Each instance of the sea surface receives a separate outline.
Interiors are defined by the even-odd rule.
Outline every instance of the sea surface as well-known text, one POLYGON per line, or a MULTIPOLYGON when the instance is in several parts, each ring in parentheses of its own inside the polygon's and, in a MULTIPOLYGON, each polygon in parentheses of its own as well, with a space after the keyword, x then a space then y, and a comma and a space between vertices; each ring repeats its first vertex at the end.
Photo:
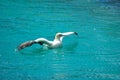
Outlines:
POLYGON ((0 0, 0 80, 120 80, 120 0, 0 0), (45 50, 42 46, 37 44, 19 51, 15 51, 16 47, 23 42, 36 39, 36 38, 43 37, 48 39, 53 40, 56 33, 59 32, 67 32, 70 31, 74 31, 78 33, 79 37, 74 35, 68 36, 63 39, 63 48, 45 50))

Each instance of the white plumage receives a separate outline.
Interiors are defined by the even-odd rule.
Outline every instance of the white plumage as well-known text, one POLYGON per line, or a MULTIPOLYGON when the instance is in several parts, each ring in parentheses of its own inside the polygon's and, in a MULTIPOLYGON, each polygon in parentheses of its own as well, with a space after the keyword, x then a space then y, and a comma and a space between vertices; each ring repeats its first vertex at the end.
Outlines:
POLYGON ((44 38, 39 38, 34 40, 28 41, 23 43, 18 46, 18 50, 21 50, 25 48, 26 47, 30 46, 34 44, 39 44, 47 47, 48 48, 56 48, 61 47, 63 38, 64 36, 73 35, 71 34, 79 35, 75 32, 66 32, 64 33, 57 33, 55 36, 54 40, 52 41, 50 41, 44 38))

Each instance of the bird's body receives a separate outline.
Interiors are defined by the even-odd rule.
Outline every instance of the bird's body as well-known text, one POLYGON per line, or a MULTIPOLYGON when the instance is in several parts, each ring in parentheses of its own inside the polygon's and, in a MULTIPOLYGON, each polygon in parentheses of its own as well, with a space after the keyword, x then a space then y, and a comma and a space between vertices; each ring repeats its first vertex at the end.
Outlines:
POLYGON ((28 41, 23 43, 18 46, 18 50, 21 50, 25 48, 26 47, 30 46, 34 44, 39 44, 45 46, 46 46, 46 47, 51 49, 52 48, 57 48, 62 46, 62 40, 64 36, 72 35, 73 34, 77 35, 77 33, 75 32, 66 32, 64 33, 58 33, 55 35, 55 39, 52 41, 50 41, 44 38, 39 38, 34 40, 28 41))

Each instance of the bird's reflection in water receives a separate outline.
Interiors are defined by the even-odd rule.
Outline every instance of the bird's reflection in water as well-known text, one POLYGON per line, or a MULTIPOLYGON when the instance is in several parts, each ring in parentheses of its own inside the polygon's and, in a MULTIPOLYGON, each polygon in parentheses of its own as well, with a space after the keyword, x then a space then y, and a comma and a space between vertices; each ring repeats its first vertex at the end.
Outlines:
POLYGON ((31 49, 25 49, 27 50, 20 51, 20 54, 24 55, 35 56, 41 56, 46 54, 49 50, 47 49, 39 48, 35 48, 37 49, 33 49, 29 50, 31 49))

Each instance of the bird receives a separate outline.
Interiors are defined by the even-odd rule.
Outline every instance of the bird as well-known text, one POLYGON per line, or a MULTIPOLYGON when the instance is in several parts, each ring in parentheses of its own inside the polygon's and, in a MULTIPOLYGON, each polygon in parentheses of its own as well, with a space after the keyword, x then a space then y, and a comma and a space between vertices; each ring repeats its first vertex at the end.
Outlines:
POLYGON ((51 41, 45 38, 38 38, 34 40, 27 41, 20 44, 17 48, 18 52, 19 51, 25 48, 33 45, 34 44, 39 44, 45 46, 49 49, 57 48, 62 46, 62 41, 65 36, 72 35, 73 34, 78 35, 78 33, 76 32, 63 32, 65 33, 58 32, 58 34, 57 32, 53 41, 51 41))

